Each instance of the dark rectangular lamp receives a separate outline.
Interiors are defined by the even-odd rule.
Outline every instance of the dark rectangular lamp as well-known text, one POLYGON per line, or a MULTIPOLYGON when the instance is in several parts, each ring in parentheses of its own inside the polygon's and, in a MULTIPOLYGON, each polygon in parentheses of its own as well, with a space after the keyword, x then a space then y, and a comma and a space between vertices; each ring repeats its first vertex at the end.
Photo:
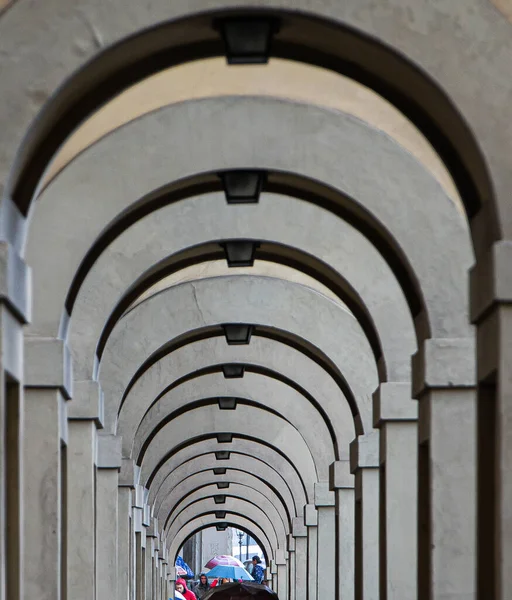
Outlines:
POLYGON ((215 504, 225 504, 226 502, 226 495, 214 495, 214 498, 215 504))
POLYGON ((217 531, 224 531, 227 529, 228 525, 227 523, 219 523, 215 525, 217 526, 216 527, 217 531))
POLYGON ((239 364, 227 364, 222 366, 223 374, 226 379, 243 378, 245 370, 245 365, 239 364))
POLYGON ((227 469, 225 468, 214 468, 213 471, 214 475, 225 475, 227 471, 227 469))
POLYGON ((227 63, 232 65, 243 64, 266 64, 269 60, 273 35, 279 31, 279 24, 276 19, 252 16, 227 18, 214 24, 220 30, 225 46, 227 63))
POLYGON ((228 204, 237 204, 258 203, 266 178, 266 173, 263 171, 255 171, 235 170, 223 172, 219 176, 223 184, 226 200, 228 204))
POLYGON ((224 324, 223 327, 228 345, 246 345, 250 343, 251 336, 253 331, 253 326, 245 324, 224 324))
POLYGON ((218 399, 219 409, 224 410, 236 410, 237 404, 237 399, 235 398, 227 397, 223 397, 218 399))
POLYGON ((215 518, 218 519, 225 519, 226 517, 226 511, 218 511, 216 512, 215 513, 215 518))
POLYGON ((221 243, 221 246, 224 250, 226 259, 229 267, 252 267, 254 263, 256 249, 260 246, 259 242, 255 242, 250 240, 238 240, 221 243))
POLYGON ((228 482, 218 482, 217 484, 217 488, 220 489, 228 489, 230 485, 230 483, 228 482))
POLYGON ((233 435, 232 433, 218 433, 216 437, 217 437, 218 444, 219 443, 232 443, 233 435))
POLYGON ((229 460, 230 456, 230 452, 228 451, 217 451, 215 452, 216 460, 229 460))

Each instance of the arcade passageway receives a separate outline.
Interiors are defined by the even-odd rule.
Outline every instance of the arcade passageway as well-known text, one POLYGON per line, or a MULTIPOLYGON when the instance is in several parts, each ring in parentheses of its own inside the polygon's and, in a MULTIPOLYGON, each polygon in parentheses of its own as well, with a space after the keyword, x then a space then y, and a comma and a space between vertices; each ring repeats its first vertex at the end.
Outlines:
POLYGON ((0 600, 166 600, 173 595, 178 552, 192 535, 211 527, 245 530, 264 550, 267 578, 281 600, 508 600, 512 599, 512 229, 512 25, 505 1, 425 2, 421 0, 150 0, 0 1, 0 600))

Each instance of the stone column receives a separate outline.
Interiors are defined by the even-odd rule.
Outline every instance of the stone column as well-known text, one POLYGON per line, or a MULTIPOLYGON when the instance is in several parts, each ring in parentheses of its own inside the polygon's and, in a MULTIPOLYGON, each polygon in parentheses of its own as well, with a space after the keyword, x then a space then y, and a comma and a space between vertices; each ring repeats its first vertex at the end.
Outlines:
POLYGON ((417 545, 418 459, 418 434, 417 421, 418 409, 417 402, 411 399, 411 383, 385 383, 380 385, 374 396, 374 426, 380 429, 380 477, 381 499, 380 507, 381 531, 380 547, 381 551, 380 573, 381 579, 381 599, 414 600, 417 596, 417 563, 418 549, 417 545))
POLYGON ((510 461, 512 454, 512 431, 510 425, 512 421, 512 383, 511 379, 512 367, 512 280, 510 269, 512 262, 512 241, 502 240, 494 243, 484 256, 478 256, 478 262, 470 273, 471 299, 471 322, 477 326, 478 354, 478 411, 477 416, 478 436, 478 477, 477 594, 478 600, 490 598, 497 600, 507 600, 512 597, 512 488, 510 461))
POLYGON ((305 526, 303 517, 294 517, 292 520, 292 534, 295 541, 295 600, 307 600, 308 580, 308 528, 305 526))
POLYGON ((132 549, 131 512, 131 498, 133 486, 121 484, 118 489, 118 541, 117 545, 118 551, 117 565, 118 573, 118 600, 131 600, 130 590, 131 572, 131 564, 130 553, 132 549))
POLYGON ((354 600, 355 594, 355 510, 354 477, 350 472, 350 464, 348 460, 334 462, 330 467, 330 489, 334 491, 336 512, 336 537, 337 541, 336 552, 336 585, 339 600, 354 600))
POLYGON ((73 399, 68 408, 68 438, 67 471, 68 492, 67 513, 67 592, 69 600, 95 600, 96 592, 95 535, 95 488, 97 437, 96 428, 102 426, 102 394, 97 383, 92 381, 75 382, 73 399))
POLYGON ((132 496, 133 502, 132 511, 133 517, 134 537, 134 578, 135 600, 146 600, 146 560, 145 556, 146 548, 146 528, 143 523, 144 519, 144 487, 137 485, 132 496))
MULTIPOLYGON (((23 325, 29 322, 31 298, 30 289, 30 271, 13 246, 4 240, 0 240, 0 431, 6 434, 0 436, 0 600, 21 600, 24 596, 24 551, 23 547, 24 527, 23 488, 23 454, 22 445, 24 424, 23 363, 23 325)), ((3 234, 16 238, 17 231, 8 231, 17 218, 10 219, 4 212, 3 234)), ((22 219, 13 204, 5 197, 2 201, 4 210, 22 219)))
POLYGON ((318 521, 318 525, 317 530, 318 534, 317 573, 322 575, 317 577, 317 594, 319 599, 326 598, 334 598, 335 594, 336 566, 336 534, 335 511, 335 496, 333 492, 329 490, 329 484, 323 482, 319 483, 315 483, 315 505, 317 509, 318 521))
POLYGON ((111 600, 117 598, 118 571, 118 494, 119 472, 121 465, 121 438, 110 434, 103 435, 98 435, 98 447, 96 481, 96 566, 97 600, 111 600))
POLYGON ((146 590, 145 592, 147 600, 153 600, 153 563, 154 549, 153 542, 154 538, 148 535, 148 531, 146 531, 146 540, 145 563, 145 586, 146 590))
POLYGON ((475 353, 473 340, 430 339, 425 342, 413 359, 413 394, 419 401, 419 482, 418 599, 441 600, 456 594, 461 598, 474 598, 476 593, 475 573, 476 569, 476 426, 475 353))
POLYGON ((277 593, 278 593, 278 570, 276 562, 273 558, 270 562, 271 584, 271 589, 277 593))
POLYGON ((25 343, 25 384, 23 458, 25 469, 23 496, 25 512, 24 568, 24 597, 28 600, 36 597, 61 599, 63 556, 65 552, 63 517, 65 513, 66 476, 63 470, 67 440, 67 411, 66 402, 72 395, 71 359, 63 341, 49 338, 26 338, 25 343))
POLYGON ((289 592, 288 596, 290 600, 296 600, 296 568, 295 545, 295 539, 291 533, 288 536, 288 588, 289 592))
POLYGON ((276 551, 276 556, 275 561, 277 568, 277 575, 278 579, 277 586, 277 593, 280 598, 288 599, 288 559, 287 552, 283 549, 278 548, 276 551))
POLYGON ((379 600, 379 431, 372 431, 355 439, 350 446, 350 456, 351 470, 355 477, 355 521, 356 525, 355 550, 356 554, 355 567, 355 584, 356 600, 379 600))
POLYGON ((317 600, 317 568, 318 562, 317 558, 318 554, 318 536, 317 532, 318 518, 318 514, 314 505, 309 504, 304 506, 304 523, 308 531, 308 569, 307 573, 308 583, 308 600, 317 600))

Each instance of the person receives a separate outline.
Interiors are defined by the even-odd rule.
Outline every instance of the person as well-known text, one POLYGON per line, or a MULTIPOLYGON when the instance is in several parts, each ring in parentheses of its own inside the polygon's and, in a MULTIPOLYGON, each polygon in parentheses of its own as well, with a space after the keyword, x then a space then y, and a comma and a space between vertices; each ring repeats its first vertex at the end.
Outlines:
POLYGON ((200 575, 198 584, 196 585, 194 589, 194 594, 195 592, 197 598, 200 599, 209 591, 210 587, 208 583, 208 579, 205 573, 201 573, 200 575))
POLYGON ((178 579, 177 579, 175 588, 179 592, 184 596, 186 600, 197 600, 196 595, 192 591, 187 588, 187 585, 185 580, 181 578, 180 578, 178 579))
POLYGON ((261 565, 261 559, 256 555, 252 557, 253 570, 251 574, 256 583, 261 584, 264 578, 264 571, 261 565))

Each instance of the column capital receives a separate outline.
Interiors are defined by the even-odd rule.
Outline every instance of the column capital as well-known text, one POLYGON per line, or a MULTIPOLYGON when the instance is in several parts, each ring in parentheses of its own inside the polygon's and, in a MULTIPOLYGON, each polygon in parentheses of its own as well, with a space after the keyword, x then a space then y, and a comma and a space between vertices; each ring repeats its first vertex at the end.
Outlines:
POLYGON ((129 458, 123 458, 121 459, 121 463, 119 479, 119 486, 124 487, 135 488, 139 481, 140 475, 140 468, 135 461, 129 458))
POLYGON ((276 550, 275 557, 275 561, 276 565, 280 566, 284 566, 287 564, 288 556, 288 552, 285 550, 281 548, 277 548, 276 550))
POLYGON ((413 397, 418 398, 430 389, 463 388, 470 388, 476 386, 476 347, 474 338, 450 339, 426 339, 412 358, 413 397))
POLYGON ((469 273, 470 285, 470 319, 473 324, 479 323, 492 310, 493 306, 500 304, 512 304, 512 241, 502 240, 494 243, 472 268, 469 273))
POLYGON ((5 240, 0 240, 0 302, 4 303, 19 322, 21 324, 26 324, 30 322, 31 318, 31 271, 14 247, 5 240))
POLYGON ((331 491, 334 491, 338 489, 354 489, 354 477, 350 470, 350 461, 346 460, 341 461, 337 461, 331 464, 329 468, 329 486, 331 491))
POLYGON ((373 419, 375 428, 380 428, 383 422, 390 421, 416 421, 418 418, 418 404, 412 398, 411 382, 387 382, 379 385, 373 396, 373 419))
POLYGON ((151 524, 151 507, 147 504, 145 502, 143 509, 143 525, 147 528, 149 528, 151 524))
POLYGON ((144 507, 146 495, 144 486, 136 484, 134 488, 134 491, 132 499, 134 507, 141 509, 145 508, 144 507))
POLYGON ((122 462, 121 457, 121 449, 122 441, 121 437, 116 436, 112 434, 100 433, 97 439, 98 444, 97 453, 97 461, 96 466, 100 469, 114 469, 120 471, 122 462))
POLYGON ((318 514, 317 510, 315 506, 311 504, 304 505, 304 525, 307 527, 316 527, 318 524, 318 514))
POLYGON ((270 573, 273 575, 277 574, 278 571, 277 567, 277 563, 275 560, 271 559, 270 562, 270 573))
POLYGON ((98 382, 90 380, 85 381, 75 381, 74 388, 73 399, 68 408, 68 419, 73 420, 94 420, 98 429, 103 429, 104 409, 103 393, 98 382))
POLYGON ((295 552, 295 538, 293 534, 288 534, 287 539, 287 546, 288 552, 295 552))
POLYGON ((350 443, 350 468, 352 473, 355 474, 358 469, 371 468, 379 468, 379 430, 372 430, 371 432, 359 436, 350 443))
POLYGON ((292 534, 295 538, 300 537, 307 537, 307 528, 305 522, 304 516, 300 517, 292 517, 292 534))
POLYGON ((335 497, 334 493, 330 490, 328 482, 318 482, 314 484, 315 507, 335 506, 335 497))
POLYGON ((73 378, 71 354, 67 345, 63 340, 47 337, 34 337, 26 336, 24 340, 25 380, 25 388, 50 388, 59 389, 64 397, 68 400, 73 396, 73 378))

